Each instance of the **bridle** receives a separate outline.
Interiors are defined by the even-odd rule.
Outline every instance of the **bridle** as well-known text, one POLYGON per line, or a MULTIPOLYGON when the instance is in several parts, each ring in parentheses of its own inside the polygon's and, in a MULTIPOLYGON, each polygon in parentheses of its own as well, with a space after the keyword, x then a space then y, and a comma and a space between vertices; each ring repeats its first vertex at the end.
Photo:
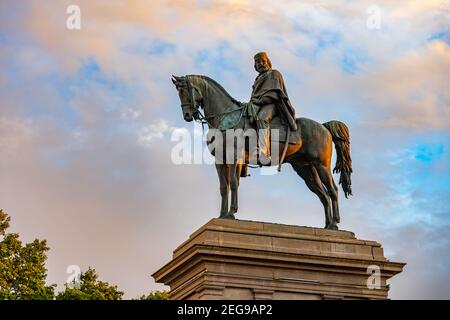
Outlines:
POLYGON ((186 89, 188 90, 189 100, 189 102, 184 103, 180 104, 183 109, 187 106, 192 108, 194 120, 201 123, 202 125, 207 124, 210 126, 212 126, 210 122, 206 119, 211 117, 206 117, 201 113, 200 108, 199 110, 200 105, 195 103, 194 95, 193 91, 194 89, 191 85, 189 80, 189 76, 185 76, 186 89))
POLYGON ((189 80, 188 76, 184 76, 184 82, 186 85, 186 89, 188 92, 189 101, 184 103, 181 103, 181 108, 183 111, 183 113, 186 108, 189 108, 194 111, 192 115, 196 121, 199 119, 200 111, 199 109, 200 105, 195 103, 193 89, 189 80))
MULTIPOLYGON (((184 76, 184 81, 186 85, 186 89, 188 90, 189 97, 189 101, 181 104, 182 109, 188 107, 192 108, 195 121, 201 123, 203 128, 204 125, 207 124, 211 127, 213 127, 209 119, 217 118, 236 111, 241 110, 241 117, 245 112, 248 104, 243 104, 240 108, 226 112, 206 116, 202 114, 199 107, 201 105, 195 104, 193 90, 196 89, 191 86, 188 75, 184 76)), ((240 118, 236 121, 239 122, 240 118)))

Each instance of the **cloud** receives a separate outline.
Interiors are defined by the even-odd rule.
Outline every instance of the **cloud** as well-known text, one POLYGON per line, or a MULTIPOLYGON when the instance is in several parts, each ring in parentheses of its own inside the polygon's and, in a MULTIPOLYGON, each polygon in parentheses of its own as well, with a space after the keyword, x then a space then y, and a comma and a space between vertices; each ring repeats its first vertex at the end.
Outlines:
POLYGON ((154 139, 161 138, 165 135, 164 134, 170 130, 169 126, 166 120, 161 119, 155 123, 149 125, 142 128, 139 134, 139 141, 142 145, 146 146, 150 146, 152 143, 154 139))
POLYGON ((371 77, 366 87, 371 91, 374 104, 379 106, 378 111, 382 112, 382 120, 389 126, 396 126, 418 130, 434 129, 449 130, 448 119, 450 119, 450 93, 445 89, 450 71, 450 48, 447 44, 440 41, 433 41, 424 48, 410 52, 400 59, 388 65, 377 74, 371 77))
MULTIPOLYGON (((94 266, 105 280, 116 283, 130 298, 162 286, 153 283, 149 275, 170 259, 172 250, 219 211, 219 189, 214 165, 175 165, 171 160, 172 147, 178 142, 169 140, 172 132, 200 133, 183 121, 178 97, 170 79, 171 74, 207 74, 220 82, 237 99, 248 101, 254 76, 253 53, 262 50, 268 51, 275 67, 283 72, 290 96, 298 114, 323 122, 335 118, 346 122, 350 129, 354 173, 353 178, 354 198, 341 200, 342 228, 354 231, 358 237, 382 242, 389 259, 408 262, 405 272, 392 280, 392 298, 450 297, 450 291, 440 285, 448 276, 449 261, 443 257, 450 247, 448 221, 449 108, 448 77, 449 71, 448 8, 440 1, 381 1, 381 30, 366 29, 368 1, 349 6, 346 1, 279 1, 275 7, 271 1, 75 1, 82 9, 82 31, 70 31, 65 28, 66 7, 74 1, 8 1, 0 3, 0 93, 2 97, 0 104, 0 204, 13 218, 12 228, 29 241, 37 237, 50 240, 49 282, 65 283, 67 265, 94 266)), ((289 167, 284 167, 281 174, 261 177, 256 171, 241 183, 239 218, 320 227, 324 224, 323 210, 319 201, 289 167)))

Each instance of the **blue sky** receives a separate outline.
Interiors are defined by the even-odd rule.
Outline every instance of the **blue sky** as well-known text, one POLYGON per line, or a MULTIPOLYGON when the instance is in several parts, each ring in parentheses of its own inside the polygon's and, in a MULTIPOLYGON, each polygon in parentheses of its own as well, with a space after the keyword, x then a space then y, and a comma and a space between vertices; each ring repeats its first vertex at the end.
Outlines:
MULTIPOLYGON (((366 27, 368 1, 350 5, 346 1, 310 2, 280 1, 277 7, 245 1, 175 1, 169 6, 163 1, 139 1, 130 2, 52 1, 3 1, 0 5, 0 58, 1 71, 0 146, 3 150, 0 162, 0 206, 13 217, 12 229, 28 241, 38 237, 47 239, 51 248, 48 265, 50 282, 63 286, 67 265, 94 266, 103 278, 118 284, 130 298, 161 287, 148 276, 169 260, 173 249, 192 232, 219 213, 218 183, 214 167, 205 165, 176 166, 169 159, 174 142, 169 139, 174 130, 193 130, 193 125, 183 121, 178 96, 170 80, 171 75, 203 74, 217 80, 238 100, 248 101, 256 74, 253 68, 253 54, 264 49, 269 53, 274 67, 282 72, 297 115, 323 122, 336 118, 349 125, 354 169, 353 181, 354 197, 348 200, 341 196, 342 228, 356 233, 357 237, 381 242, 389 259, 408 262, 403 273, 392 280, 391 298, 450 298, 450 290, 440 285, 450 280, 447 252, 450 248, 449 91, 450 58, 448 12, 449 3, 445 1, 379 1, 381 24, 379 29, 371 30, 366 27), (78 3, 82 13, 82 30, 70 31, 65 26, 67 4, 78 3), (196 202, 200 194, 205 200, 196 202)), ((320 204, 290 168, 286 168, 277 176, 261 176, 256 171, 241 184, 239 218, 322 227, 323 216, 320 204)))

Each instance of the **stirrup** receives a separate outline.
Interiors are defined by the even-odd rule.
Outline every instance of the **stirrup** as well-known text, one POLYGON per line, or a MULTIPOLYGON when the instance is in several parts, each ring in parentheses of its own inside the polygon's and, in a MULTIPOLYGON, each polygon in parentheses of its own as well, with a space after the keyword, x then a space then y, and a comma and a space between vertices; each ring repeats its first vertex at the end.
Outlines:
POLYGON ((271 166, 271 157, 264 154, 259 154, 259 152, 255 155, 256 154, 252 154, 250 160, 255 160, 256 158, 256 163, 254 162, 248 162, 251 164, 255 165, 255 164, 260 167, 267 166, 271 166), (264 160, 262 163, 261 158, 265 158, 262 160, 264 160))
POLYGON ((257 162, 260 167, 267 166, 271 166, 271 157, 268 155, 262 154, 258 156, 258 160, 257 162), (263 160, 265 161, 261 161, 261 158, 265 159, 263 160))

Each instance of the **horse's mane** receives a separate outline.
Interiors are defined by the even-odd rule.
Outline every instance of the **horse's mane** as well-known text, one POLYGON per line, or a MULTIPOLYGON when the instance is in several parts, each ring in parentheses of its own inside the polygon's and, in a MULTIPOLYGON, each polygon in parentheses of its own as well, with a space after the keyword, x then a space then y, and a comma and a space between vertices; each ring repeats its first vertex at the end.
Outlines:
POLYGON ((235 103, 237 104, 241 104, 241 102, 232 97, 218 82, 211 78, 207 76, 201 75, 188 75, 190 76, 194 76, 211 82, 219 89, 231 100, 235 103))

